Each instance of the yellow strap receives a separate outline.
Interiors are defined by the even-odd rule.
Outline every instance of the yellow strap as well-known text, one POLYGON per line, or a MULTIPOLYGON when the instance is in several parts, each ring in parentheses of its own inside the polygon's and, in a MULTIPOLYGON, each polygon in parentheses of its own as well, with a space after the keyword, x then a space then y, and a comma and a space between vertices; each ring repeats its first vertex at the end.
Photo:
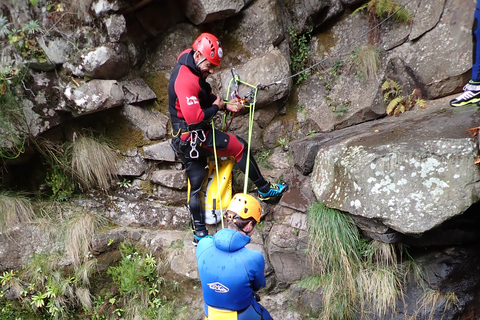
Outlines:
POLYGON ((237 320, 237 311, 222 310, 218 309, 208 306, 208 312, 209 318, 205 317, 206 320, 237 320))
POLYGON ((179 134, 183 135, 190 134, 190 132, 186 131, 187 132, 182 132, 181 134, 181 129, 178 130, 176 134, 174 134, 173 129, 171 129, 171 133, 172 137, 176 138, 177 136, 178 138, 179 134))

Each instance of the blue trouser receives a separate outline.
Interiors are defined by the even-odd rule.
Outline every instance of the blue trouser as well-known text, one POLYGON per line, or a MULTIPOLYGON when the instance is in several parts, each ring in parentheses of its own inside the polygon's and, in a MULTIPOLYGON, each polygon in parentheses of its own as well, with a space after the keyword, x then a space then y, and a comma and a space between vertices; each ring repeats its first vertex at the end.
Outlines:
POLYGON ((473 81, 480 81, 480 41, 478 41, 480 38, 480 28, 479 24, 480 18, 480 0, 477 0, 476 5, 474 16, 474 22, 472 30, 473 46, 473 56, 472 75, 471 77, 473 81))

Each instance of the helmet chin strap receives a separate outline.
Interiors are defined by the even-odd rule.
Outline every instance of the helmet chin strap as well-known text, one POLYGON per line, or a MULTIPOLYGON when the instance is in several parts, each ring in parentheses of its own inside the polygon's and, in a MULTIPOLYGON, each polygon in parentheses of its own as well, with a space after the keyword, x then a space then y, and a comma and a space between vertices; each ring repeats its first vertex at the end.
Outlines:
POLYGON ((196 62, 196 67, 198 67, 202 62, 206 60, 206 58, 204 58, 201 60, 197 63, 196 62))
MULTIPOLYGON (((207 59, 204 57, 202 58, 204 59, 202 59, 197 63, 194 65, 197 67, 203 62, 207 59)), ((196 54, 198 51, 195 51, 196 54)))

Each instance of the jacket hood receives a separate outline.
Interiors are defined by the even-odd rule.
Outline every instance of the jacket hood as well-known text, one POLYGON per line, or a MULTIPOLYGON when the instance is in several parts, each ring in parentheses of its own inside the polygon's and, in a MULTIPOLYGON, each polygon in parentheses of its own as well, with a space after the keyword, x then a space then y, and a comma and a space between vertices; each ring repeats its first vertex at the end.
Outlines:
POLYGON ((249 236, 245 235, 238 231, 230 229, 222 229, 216 233, 213 237, 214 243, 217 248, 223 251, 229 252, 233 252, 243 248, 248 244, 251 240, 249 236))
POLYGON ((196 66, 195 61, 193 55, 195 50, 191 49, 185 49, 177 58, 177 60, 179 64, 187 66, 194 74, 198 76, 200 75, 200 71, 198 67, 196 66))

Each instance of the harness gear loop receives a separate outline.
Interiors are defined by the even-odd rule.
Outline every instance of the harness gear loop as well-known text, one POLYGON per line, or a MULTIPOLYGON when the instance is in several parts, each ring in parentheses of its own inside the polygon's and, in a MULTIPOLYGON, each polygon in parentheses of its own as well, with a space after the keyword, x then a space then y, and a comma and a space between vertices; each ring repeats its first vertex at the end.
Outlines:
POLYGON ((191 149, 189 154, 192 159, 196 159, 199 157, 199 153, 197 149, 196 150, 197 144, 197 140, 201 141, 199 142, 203 142, 207 139, 206 138, 204 131, 202 129, 198 129, 196 130, 192 130, 190 133, 190 143, 191 149))

